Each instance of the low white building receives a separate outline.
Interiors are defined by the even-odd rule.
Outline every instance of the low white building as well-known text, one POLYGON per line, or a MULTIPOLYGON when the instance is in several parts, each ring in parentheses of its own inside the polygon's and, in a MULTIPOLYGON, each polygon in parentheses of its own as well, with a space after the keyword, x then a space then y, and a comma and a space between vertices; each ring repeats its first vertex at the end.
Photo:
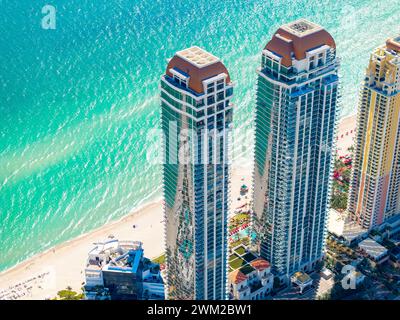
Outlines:
POLYGON ((379 264, 384 262, 389 259, 388 253, 388 249, 383 246, 374 240, 370 238, 367 238, 358 244, 359 248, 372 260, 376 263, 379 264))
POLYGON ((138 241, 120 241, 116 239, 109 239, 102 242, 95 243, 93 248, 89 252, 85 272, 85 292, 86 298, 90 300, 111 298, 112 299, 130 299, 134 300, 151 299, 164 299, 164 283, 160 273, 160 269, 159 265, 144 257, 143 252, 142 243, 138 241))
POLYGON ((274 277, 271 271, 270 263, 262 258, 256 258, 244 266, 229 273, 229 278, 230 298, 236 300, 260 300, 266 298, 271 293, 273 286, 273 281, 274 277))
POLYGON ((300 291, 301 294, 305 288, 310 286, 313 284, 313 280, 312 279, 307 273, 300 271, 295 273, 294 273, 291 278, 291 282, 295 285, 299 287, 300 291))

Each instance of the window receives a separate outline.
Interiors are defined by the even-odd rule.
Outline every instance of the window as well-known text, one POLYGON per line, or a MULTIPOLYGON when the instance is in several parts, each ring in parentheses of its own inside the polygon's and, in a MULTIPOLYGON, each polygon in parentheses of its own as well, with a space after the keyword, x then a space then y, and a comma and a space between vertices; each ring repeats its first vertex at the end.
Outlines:
POLYGON ((200 107, 204 106, 204 101, 202 98, 200 101, 196 101, 196 106, 195 104, 196 108, 200 108, 200 107))
POLYGON ((217 91, 223 89, 224 87, 224 80, 218 80, 217 83, 217 91))
POLYGON ((176 82, 182 86, 186 88, 187 88, 187 79, 180 78, 179 76, 175 75, 173 77, 176 82))

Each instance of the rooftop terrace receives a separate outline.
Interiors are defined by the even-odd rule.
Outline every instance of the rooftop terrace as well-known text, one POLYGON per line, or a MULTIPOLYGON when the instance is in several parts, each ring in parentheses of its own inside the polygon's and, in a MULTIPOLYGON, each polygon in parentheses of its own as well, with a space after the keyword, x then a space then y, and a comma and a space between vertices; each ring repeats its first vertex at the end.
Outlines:
POLYGON ((166 71, 167 76, 174 77, 173 73, 177 72, 188 79, 188 88, 195 92, 197 94, 204 94, 204 90, 203 81, 220 75, 224 75, 226 84, 231 84, 231 82, 228 71, 219 58, 204 50, 196 46, 194 46, 177 52, 171 60, 170 58, 166 71))
POLYGON ((116 239, 108 240, 100 242, 94 243, 94 247, 89 251, 87 265, 91 270, 98 269, 121 271, 128 270, 131 272, 136 272, 140 261, 143 255, 142 243, 138 241, 120 241, 116 239))
POLYGON ((246 275, 256 270, 263 270, 270 267, 269 262, 257 256, 244 248, 245 247, 241 245, 232 250, 234 251, 229 257, 229 272, 231 273, 239 270, 242 274, 246 275))
POLYGON ((299 37, 301 37, 306 36, 318 31, 322 30, 322 27, 316 24, 305 19, 300 19, 282 26, 281 28, 286 31, 290 33, 299 37))
POLYGON ((292 57, 299 61, 306 58, 306 53, 310 51, 325 45, 331 48, 336 48, 335 42, 331 35, 324 29, 320 26, 314 23, 304 19, 300 19, 282 26, 277 30, 266 46, 265 49, 281 57, 281 62, 284 66, 288 67, 292 65, 292 57))
POLYGON ((292 276, 293 280, 299 282, 297 283, 306 284, 312 282, 312 280, 310 276, 307 273, 299 271, 300 272, 297 272, 292 276))
POLYGON ((194 46, 183 50, 176 53, 176 55, 190 63, 199 68, 205 67, 209 65, 214 63, 219 62, 219 58, 206 51, 203 49, 196 46, 194 46))

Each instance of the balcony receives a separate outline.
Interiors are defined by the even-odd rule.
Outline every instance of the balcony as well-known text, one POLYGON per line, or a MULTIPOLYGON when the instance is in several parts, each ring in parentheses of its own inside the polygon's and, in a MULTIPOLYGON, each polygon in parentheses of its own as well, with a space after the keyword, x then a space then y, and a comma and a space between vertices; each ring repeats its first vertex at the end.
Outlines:
POLYGON ((248 290, 249 288, 249 286, 245 285, 247 286, 241 286, 237 291, 240 293, 242 293, 248 290))
POLYGON ((256 281, 258 282, 255 282, 250 285, 250 289, 251 293, 253 293, 257 291, 263 287, 261 282, 260 281, 256 281))

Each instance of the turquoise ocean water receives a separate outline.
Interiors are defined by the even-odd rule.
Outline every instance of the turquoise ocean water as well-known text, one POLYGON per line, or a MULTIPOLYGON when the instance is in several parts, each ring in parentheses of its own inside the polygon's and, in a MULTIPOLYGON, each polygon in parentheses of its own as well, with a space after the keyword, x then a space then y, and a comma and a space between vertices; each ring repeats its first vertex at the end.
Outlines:
MULTIPOLYGON (((166 59, 176 51, 192 45, 199 45, 223 59, 235 83, 235 126, 242 130, 251 129, 256 76, 255 71, 259 64, 261 51, 273 32, 280 25, 303 16, 326 27, 336 39, 338 52, 341 57, 342 116, 354 112, 357 104, 357 92, 372 49, 384 42, 387 37, 400 33, 400 0, 338 0, 334 1, 300 0, 239 1, 235 0, 113 0, 80 1, 76 0, 0 0, 0 272, 39 252, 121 217, 134 208, 160 196, 161 171, 159 166, 149 165, 145 148, 161 148, 159 139, 146 140, 148 129, 157 128, 159 119, 158 81, 166 65, 166 59), (46 3, 57 7, 57 30, 42 30, 41 25, 41 9, 46 3)), ((249 161, 248 143, 239 140, 245 151, 241 156, 242 161, 249 161)))

